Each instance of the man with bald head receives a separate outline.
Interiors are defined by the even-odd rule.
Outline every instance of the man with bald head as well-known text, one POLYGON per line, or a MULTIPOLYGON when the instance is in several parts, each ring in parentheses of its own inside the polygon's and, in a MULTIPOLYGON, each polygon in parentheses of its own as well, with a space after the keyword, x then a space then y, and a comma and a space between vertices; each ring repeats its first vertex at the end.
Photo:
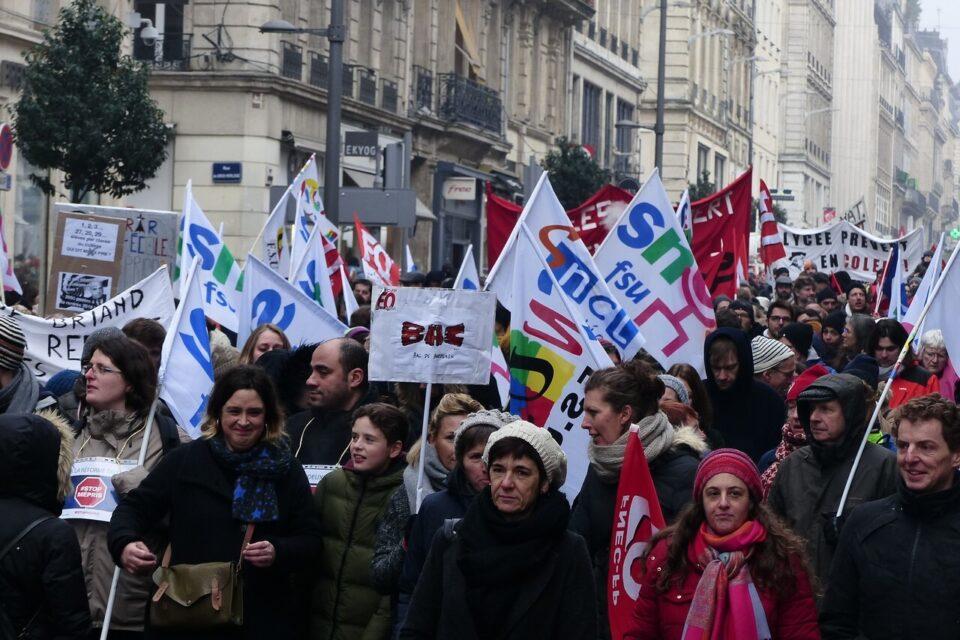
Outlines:
POLYGON ((318 344, 311 357, 311 372, 306 381, 307 399, 310 409, 292 416, 287 422, 287 429, 294 454, 303 465, 334 465, 340 462, 351 439, 352 414, 358 407, 376 401, 375 391, 367 382, 368 353, 355 339, 339 338, 318 344))

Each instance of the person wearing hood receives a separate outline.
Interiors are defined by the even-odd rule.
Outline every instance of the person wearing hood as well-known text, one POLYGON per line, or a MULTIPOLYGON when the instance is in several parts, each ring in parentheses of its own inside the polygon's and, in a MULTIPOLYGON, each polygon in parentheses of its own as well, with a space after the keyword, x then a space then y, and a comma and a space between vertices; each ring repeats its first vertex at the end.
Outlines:
POLYGON ((310 364, 310 374, 306 381, 308 410, 288 418, 286 428, 295 457, 304 465, 338 465, 346 454, 351 441, 352 415, 358 408, 376 401, 377 395, 375 387, 367 379, 368 353, 358 342, 347 338, 336 338, 317 345, 312 354, 310 364))
POLYGON ((422 492, 424 497, 443 490, 447 487, 449 475, 456 465, 455 434, 460 425, 469 414, 482 410, 480 403, 465 394, 452 393, 443 395, 429 420, 427 440, 425 444, 418 438, 406 457, 407 466, 403 473, 403 484, 394 491, 378 524, 371 566, 371 577, 374 585, 381 593, 396 595, 405 552, 405 537, 412 514, 416 514, 418 502, 417 494, 420 457, 424 455, 424 481, 422 492))
MULTIPOLYGON (((97 459, 101 462, 117 462, 125 469, 111 477, 112 485, 121 502, 165 456, 190 438, 172 420, 159 412, 155 414, 142 466, 137 464, 146 429, 146 421, 157 392, 157 372, 147 350, 137 342, 121 334, 99 341, 83 368, 85 384, 84 407, 74 445, 74 454, 77 459, 97 459)), ((94 629, 102 629, 115 565, 108 549, 109 522, 78 517, 79 510, 74 510, 70 520, 80 543, 94 629)), ((145 608, 153 583, 148 575, 134 575, 124 572, 119 579, 110 627, 110 632, 142 632, 144 628, 145 608)), ((159 531, 149 531, 147 542, 158 543, 159 531)))
POLYGON ((46 412, 47 419, 38 415, 0 415, 0 514, 0 551, 13 544, 0 558, 0 618, 5 616, 12 628, 13 638, 79 640, 87 637, 91 623, 79 544, 70 525, 59 518, 65 497, 72 491, 70 471, 73 460, 73 435, 71 426, 54 412, 46 412))
POLYGON ((444 525, 445 521, 461 519, 475 499, 490 483, 487 470, 482 460, 483 452, 490 435, 507 424, 520 419, 516 416, 493 409, 478 411, 467 416, 456 430, 454 441, 456 465, 451 473, 445 489, 428 495, 410 524, 400 581, 394 628, 396 638, 405 620, 409 604, 421 573, 435 535, 444 525))
POLYGON ((896 442, 899 472, 896 494, 854 509, 841 535, 819 617, 823 638, 832 640, 921 638, 925 640, 945 640, 960 637, 960 499, 960 484, 957 469, 960 465, 960 408, 937 394, 911 400, 895 411, 892 432, 896 442))
POLYGON ((843 340, 843 333, 846 322, 846 314, 841 310, 835 310, 828 313, 824 320, 820 336, 824 351, 820 354, 824 362, 832 362, 836 357, 840 350, 843 340))
POLYGON ((41 384, 24 361, 26 346, 26 338, 16 319, 4 314, 0 319, 0 414, 24 414, 49 409, 59 410, 56 399, 50 394, 45 392, 41 384))
POLYGON ((721 328, 708 335, 704 347, 704 359, 707 370, 707 388, 714 414, 712 426, 713 432, 723 442, 711 442, 712 448, 724 446, 744 451, 755 461, 778 444, 786 413, 785 401, 770 386, 754 378, 753 355, 750 343, 743 332, 735 329, 721 328))
POLYGON ((482 458, 489 473, 490 484, 476 497, 461 520, 438 531, 424 565, 399 637, 406 640, 597 640, 597 610, 589 556, 582 537, 568 530, 570 507, 560 489, 566 478, 567 458, 548 430, 518 419, 489 435, 482 458))
POLYGON ((820 378, 807 387, 797 398, 798 418, 804 429, 808 444, 787 457, 780 465, 767 499, 773 511, 782 517, 790 527, 806 541, 809 558, 816 576, 822 580, 826 579, 834 553, 841 525, 852 509, 861 503, 886 497, 896 490, 896 457, 891 451, 868 442, 858 465, 840 521, 836 521, 835 516, 872 408, 868 402, 871 392, 860 379, 848 374, 833 374, 820 378))
MULTIPOLYGON (((940 382, 937 376, 921 366, 914 356, 911 344, 904 359, 902 368, 892 382, 889 398, 889 408, 893 409, 915 398, 940 392, 940 382)), ((889 318, 878 321, 868 343, 867 352, 875 356, 879 369, 880 380, 886 382, 898 359, 900 352, 908 339, 908 333, 900 322, 889 318)))
POLYGON ((658 406, 666 385, 647 367, 636 361, 629 361, 618 366, 595 371, 586 383, 582 427, 589 432, 591 439, 587 453, 590 464, 580 492, 575 500, 569 528, 584 537, 592 560, 598 599, 601 638, 609 637, 606 600, 610 545, 620 473, 632 424, 636 427, 636 436, 641 440, 665 521, 671 522, 692 498, 693 481, 699 459, 707 450, 707 444, 697 431, 688 427, 675 428, 658 406))
POLYGON ((391 497, 398 487, 402 489, 405 466, 402 453, 409 426, 403 413, 394 406, 376 402, 362 406, 354 412, 351 430, 350 457, 347 463, 324 476, 317 487, 314 501, 321 520, 322 548, 309 615, 309 639, 314 640, 385 640, 389 635, 391 620, 391 597, 380 594, 373 583, 371 569, 376 532, 391 497))

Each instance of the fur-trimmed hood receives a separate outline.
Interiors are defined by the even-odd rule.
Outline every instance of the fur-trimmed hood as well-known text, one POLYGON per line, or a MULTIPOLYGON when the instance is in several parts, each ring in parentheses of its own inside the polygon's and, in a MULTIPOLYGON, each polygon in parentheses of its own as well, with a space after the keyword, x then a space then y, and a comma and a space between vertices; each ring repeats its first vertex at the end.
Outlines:
POLYGON ((70 476, 73 460, 73 432, 68 422, 54 410, 45 410, 35 414, 0 414, 0 497, 17 497, 31 502, 55 514, 59 514, 64 500, 71 490, 70 476))
POLYGON ((710 449, 701 431, 697 428, 684 426, 676 428, 674 432, 674 439, 670 450, 675 450, 681 447, 685 447, 691 450, 698 458, 702 458, 710 449))

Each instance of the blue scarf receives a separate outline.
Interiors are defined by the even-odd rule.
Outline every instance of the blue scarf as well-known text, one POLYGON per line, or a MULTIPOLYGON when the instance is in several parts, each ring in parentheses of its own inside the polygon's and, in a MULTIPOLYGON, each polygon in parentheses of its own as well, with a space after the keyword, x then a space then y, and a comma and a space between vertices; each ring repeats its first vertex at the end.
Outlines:
POLYGON ((221 434, 209 440, 213 457, 221 464, 235 473, 237 478, 233 494, 232 516, 245 523, 275 521, 279 519, 279 511, 276 482, 287 474, 293 462, 293 458, 286 443, 268 443, 262 442, 245 452, 233 452, 227 446, 221 434))

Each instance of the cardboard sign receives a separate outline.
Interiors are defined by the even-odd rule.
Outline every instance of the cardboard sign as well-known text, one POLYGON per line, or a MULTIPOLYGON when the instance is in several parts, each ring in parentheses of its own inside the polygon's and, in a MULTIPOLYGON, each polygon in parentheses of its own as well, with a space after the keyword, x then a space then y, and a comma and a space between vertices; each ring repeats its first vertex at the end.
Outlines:
POLYGON ((137 460, 122 460, 118 462, 113 458, 91 457, 75 459, 70 475, 74 486, 74 492, 66 499, 61 516, 64 519, 79 519, 109 522, 118 502, 118 497, 112 483, 112 476, 132 469, 137 466, 137 460))
POLYGON ((176 255, 178 214, 172 211, 100 206, 66 203, 54 203, 54 215, 58 217, 72 213, 83 213, 111 219, 122 222, 123 234, 121 238, 122 254, 117 257, 121 264, 119 280, 112 283, 113 291, 120 291, 135 285, 165 264, 171 274, 176 255))
POLYGON ((490 376, 490 337, 493 333, 496 296, 490 292, 424 288, 386 288, 375 285, 373 297, 369 378, 380 381, 486 384, 490 376))
POLYGON ((123 233, 123 224, 115 219, 79 213, 65 213, 58 218, 57 225, 56 244, 51 264, 46 307, 48 313, 56 311, 82 312, 98 307, 115 294, 114 285, 120 280, 123 233))

